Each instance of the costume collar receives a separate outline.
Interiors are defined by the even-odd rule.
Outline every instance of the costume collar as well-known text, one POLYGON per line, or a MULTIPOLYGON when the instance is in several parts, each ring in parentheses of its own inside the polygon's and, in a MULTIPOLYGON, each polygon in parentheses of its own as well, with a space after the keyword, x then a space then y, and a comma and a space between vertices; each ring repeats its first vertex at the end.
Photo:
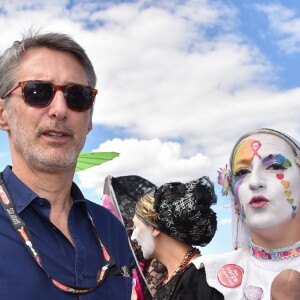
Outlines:
POLYGON ((287 247, 272 249, 266 249, 262 247, 258 246, 251 242, 250 242, 249 246, 249 250, 250 254, 251 255, 256 258, 262 260, 269 260, 276 261, 292 259, 296 257, 300 256, 300 241, 288 247, 287 247))

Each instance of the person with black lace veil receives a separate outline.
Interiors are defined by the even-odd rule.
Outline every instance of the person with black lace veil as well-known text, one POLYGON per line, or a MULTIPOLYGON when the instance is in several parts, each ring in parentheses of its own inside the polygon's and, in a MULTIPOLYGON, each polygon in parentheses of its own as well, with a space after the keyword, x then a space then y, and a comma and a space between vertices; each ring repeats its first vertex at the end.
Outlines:
MULTIPOLYGON (((135 175, 128 175, 116 177, 109 176, 106 177, 103 190, 102 205, 110 210, 124 225, 127 231, 128 236, 130 239, 133 228, 133 219, 135 212, 135 207, 138 200, 145 194, 153 194, 157 187, 150 181, 142 177, 135 175)), ((161 263, 154 259, 146 259, 144 258, 140 248, 135 241, 131 241, 131 248, 134 260, 132 263, 131 268, 133 275, 133 290, 132 299, 139 300, 152 300, 154 295, 155 295, 157 286, 161 283, 166 274, 166 268, 161 263)))
POLYGON ((214 289, 209 287, 206 282, 204 271, 196 269, 193 263, 194 259, 200 256, 200 252, 197 246, 204 246, 208 244, 214 236, 217 226, 217 221, 215 212, 210 208, 212 204, 216 203, 217 198, 215 194, 213 184, 208 177, 203 177, 186 183, 174 182, 165 184, 156 190, 153 195, 146 194, 140 198, 135 207, 135 214, 133 220, 134 224, 134 228, 131 239, 136 240, 141 247, 145 259, 154 258, 161 262, 167 269, 167 274, 161 284, 157 287, 157 291, 154 297, 155 300, 174 300, 187 299, 194 300, 211 299, 215 300, 224 298, 214 289))

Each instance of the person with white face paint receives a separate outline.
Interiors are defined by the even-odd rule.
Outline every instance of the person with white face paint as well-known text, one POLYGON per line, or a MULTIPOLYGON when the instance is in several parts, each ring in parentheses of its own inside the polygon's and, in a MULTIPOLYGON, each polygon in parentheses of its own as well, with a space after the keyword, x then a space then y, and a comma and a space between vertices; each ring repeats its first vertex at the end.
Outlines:
POLYGON ((242 136, 235 145, 230 157, 230 169, 225 168, 220 170, 218 181, 223 187, 223 195, 231 194, 232 208, 232 226, 234 247, 235 251, 219 255, 214 255, 198 258, 195 263, 197 267, 205 269, 208 284, 222 293, 226 299, 265 299, 269 300, 272 282, 279 273, 287 269, 300 271, 300 214, 299 210, 300 198, 300 147, 298 142, 284 133, 275 130, 263 128, 253 131, 242 136))
POLYGON ((138 244, 141 248, 143 255, 144 259, 149 259, 153 253, 155 248, 155 244, 154 240, 150 226, 147 226, 141 219, 136 216, 133 219, 134 225, 135 223, 135 228, 131 237, 132 240, 136 240, 138 244))
POLYGON ((154 297, 155 300, 173 300, 186 299, 193 300, 224 299, 222 295, 214 289, 208 286, 205 279, 205 273, 201 270, 196 269, 193 261, 200 256, 200 252, 198 248, 193 246, 204 246, 208 244, 214 236, 217 226, 216 214, 209 206, 216 203, 216 197, 213 185, 207 176, 202 178, 185 183, 176 182, 164 184, 154 192, 154 195, 146 194, 137 202, 133 220, 134 224, 134 228, 131 239, 136 241, 140 246, 145 258, 149 259, 154 258, 161 262, 167 269, 167 274, 160 286, 157 287, 157 291, 154 297))
MULTIPOLYGON (((106 177, 103 192, 102 205, 106 207, 116 215, 123 223, 127 231, 129 239, 131 238, 134 224, 133 219, 135 212, 135 207, 137 202, 143 195, 153 193, 157 187, 150 181, 142 177, 135 175, 128 175, 116 177, 109 176, 106 177)), ((131 267, 134 267, 132 276, 135 293, 138 300, 152 300, 158 285, 164 278, 166 274, 166 270, 164 266, 155 259, 145 259, 148 257, 147 253, 143 253, 140 247, 134 239, 131 243, 131 248, 134 260, 134 262, 131 267)), ((144 244, 141 240, 139 243, 143 245, 142 249, 144 249, 144 244)), ((135 297, 133 292, 133 297, 135 297)))

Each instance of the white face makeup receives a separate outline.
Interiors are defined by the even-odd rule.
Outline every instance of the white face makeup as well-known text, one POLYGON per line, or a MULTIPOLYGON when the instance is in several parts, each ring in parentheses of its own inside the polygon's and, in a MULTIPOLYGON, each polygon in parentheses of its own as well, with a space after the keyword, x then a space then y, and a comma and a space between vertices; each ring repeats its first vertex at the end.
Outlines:
POLYGON ((135 227, 132 234, 131 239, 132 241, 136 240, 138 244, 141 248, 143 255, 144 258, 149 259, 153 253, 155 248, 155 244, 152 233, 150 224, 148 227, 138 216, 137 218, 136 214, 133 219, 134 225, 135 227))
POLYGON ((250 228, 270 228, 293 219, 298 214, 300 198, 300 169, 295 162, 295 155, 291 147, 283 140, 279 137, 271 134, 254 134, 243 140, 239 145, 236 151, 233 162, 233 194, 239 206, 241 214, 244 220, 250 228))

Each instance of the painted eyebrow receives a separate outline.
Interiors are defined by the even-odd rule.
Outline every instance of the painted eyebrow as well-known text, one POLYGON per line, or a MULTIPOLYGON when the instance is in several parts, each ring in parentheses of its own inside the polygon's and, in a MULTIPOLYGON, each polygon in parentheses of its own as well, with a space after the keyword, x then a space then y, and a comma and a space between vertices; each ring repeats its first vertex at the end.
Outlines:
POLYGON ((252 160, 252 157, 250 160, 250 158, 248 159, 242 159, 237 161, 234 165, 234 172, 239 168, 242 166, 247 166, 247 168, 250 164, 252 160))
POLYGON ((263 165, 267 165, 271 163, 275 163, 274 162, 281 164, 285 164, 283 163, 287 160, 286 159, 282 154, 271 154, 269 155, 263 159, 262 160, 263 165))

